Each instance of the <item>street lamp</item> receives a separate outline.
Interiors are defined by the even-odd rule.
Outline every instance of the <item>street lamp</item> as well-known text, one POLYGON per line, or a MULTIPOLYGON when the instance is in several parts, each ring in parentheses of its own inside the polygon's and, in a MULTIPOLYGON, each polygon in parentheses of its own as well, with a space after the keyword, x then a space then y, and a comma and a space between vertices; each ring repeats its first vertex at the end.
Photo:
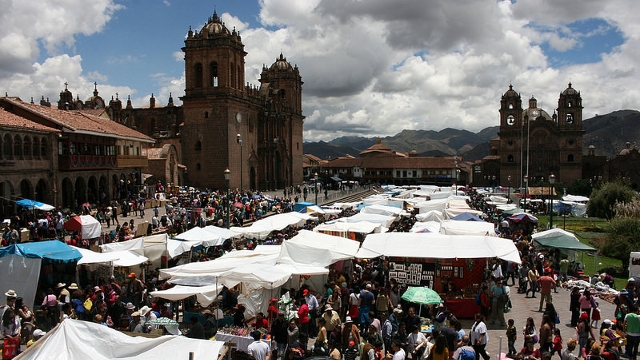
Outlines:
POLYGON ((508 201, 507 203, 509 203, 511 199, 510 198, 510 193, 511 179, 511 175, 508 175, 507 179, 508 181, 508 191, 507 195, 508 201))
POLYGON ((455 194, 457 197, 458 193, 458 167, 457 156, 454 156, 455 178, 455 194))
POLYGON ((318 172, 314 173, 314 183, 315 201, 316 206, 318 202, 318 190, 317 186, 318 180, 318 172))
POLYGON ((242 145, 242 141, 241 134, 238 133, 236 138, 237 142, 240 146, 240 190, 242 193, 243 187, 243 158, 242 145))
POLYGON ((549 228, 552 229, 553 227, 553 189, 554 191, 553 184, 555 183, 556 177, 552 172, 549 177, 550 189, 550 200, 549 221, 549 228))
POLYGON ((227 229, 229 229, 230 225, 230 208, 229 189, 230 171, 228 168, 224 170, 224 177, 226 181, 226 188, 227 212, 226 216, 227 224, 227 229))
POLYGON ((525 174, 524 177, 525 188, 524 197, 524 211, 526 212, 527 199, 528 181, 528 174, 525 174))

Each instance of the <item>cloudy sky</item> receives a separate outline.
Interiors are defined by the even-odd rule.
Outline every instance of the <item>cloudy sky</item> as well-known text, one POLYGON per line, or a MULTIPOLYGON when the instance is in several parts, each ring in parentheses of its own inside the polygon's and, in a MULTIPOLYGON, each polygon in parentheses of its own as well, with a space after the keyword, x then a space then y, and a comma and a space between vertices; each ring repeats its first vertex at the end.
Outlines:
POLYGON ((270 65, 281 52, 293 64, 298 64, 304 83, 305 141, 329 140, 346 135, 377 136, 393 135, 404 129, 439 130, 449 127, 474 131, 499 124, 498 110, 500 97, 511 83, 525 100, 534 95, 540 106, 552 114, 560 92, 570 83, 582 93, 585 118, 621 109, 639 109, 640 92, 638 68, 640 61, 640 2, 636 0, 528 0, 508 1, 486 0, 229 0, 210 1, 194 0, 42 0, 36 1, 0 0, 0 91, 27 101, 45 96, 56 102, 66 81, 71 91, 83 100, 91 96, 96 81, 101 96, 108 101, 117 93, 123 101, 129 94, 137 107, 147 103, 152 92, 165 105, 171 91, 175 100, 184 92, 183 40, 190 26, 198 31, 215 9, 231 30, 234 26, 241 34, 247 55, 246 80, 257 86, 262 64, 270 65))

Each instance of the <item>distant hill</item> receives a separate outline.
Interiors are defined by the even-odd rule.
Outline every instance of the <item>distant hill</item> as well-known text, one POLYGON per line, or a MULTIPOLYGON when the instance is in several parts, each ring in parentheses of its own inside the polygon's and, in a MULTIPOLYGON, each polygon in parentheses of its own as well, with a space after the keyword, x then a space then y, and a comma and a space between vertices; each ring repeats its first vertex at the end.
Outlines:
MULTIPOLYGON (((405 130, 395 135, 382 138, 383 144, 396 151, 407 153, 415 149, 420 156, 442 156, 461 155, 465 161, 475 161, 481 159, 489 154, 489 140, 498 136, 499 126, 494 126, 483 129, 477 133, 449 128, 438 131, 428 130, 405 130)), ((635 110, 619 110, 606 115, 599 115, 583 121, 583 126, 585 133, 583 140, 583 153, 587 153, 588 147, 593 144, 596 148, 596 155, 614 156, 625 147, 625 143, 640 144, 640 112, 635 110)), ((304 142, 304 152, 326 159, 349 154, 358 158, 360 152, 375 144, 377 137, 364 137, 351 136, 337 138, 328 142, 304 142)))

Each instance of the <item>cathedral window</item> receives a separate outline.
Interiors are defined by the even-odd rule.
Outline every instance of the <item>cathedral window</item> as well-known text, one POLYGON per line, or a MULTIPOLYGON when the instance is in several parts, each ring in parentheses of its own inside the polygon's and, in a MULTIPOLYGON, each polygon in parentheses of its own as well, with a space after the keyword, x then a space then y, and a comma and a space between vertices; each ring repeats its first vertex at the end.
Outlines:
POLYGON ((235 87, 236 85, 236 73, 232 70, 235 68, 235 64, 233 63, 230 64, 231 74, 231 85, 235 87))
POLYGON ((507 161, 510 163, 513 163, 514 161, 514 156, 512 155, 508 155, 507 161))
POLYGON ((39 138, 35 137, 33 140, 32 149, 32 156, 35 158, 39 158, 40 156, 40 145, 39 138))
POLYGON ((574 156, 573 154, 569 154, 567 160, 569 162, 574 162, 574 156))
POLYGON ((210 77, 211 75, 210 86, 213 87, 218 87, 219 85, 218 70, 218 66, 217 62, 212 62, 210 65, 210 77))
POLYGON ((195 87, 199 87, 198 88, 203 86, 203 71, 202 64, 200 63, 196 63, 194 67, 194 69, 195 87))
POLYGON ((208 118, 209 117, 209 113, 205 111, 204 116, 204 118, 208 118))
POLYGON ((11 135, 6 134, 4 138, 3 143, 3 154, 5 159, 13 159, 12 146, 13 142, 10 136, 11 135))
POLYGON ((201 164, 200 163, 196 163, 196 170, 201 170, 201 164))
POLYGON ((566 115, 566 121, 568 124, 572 124, 574 120, 573 116, 574 115, 570 113, 566 115))
POLYGON ((284 89, 280 89, 279 92, 280 97, 281 99, 285 99, 285 97, 286 93, 284 89))
POLYGON ((29 159, 31 152, 31 141, 29 137, 25 137, 23 141, 23 155, 25 159, 29 159))
POLYGON ((514 107, 512 103, 511 102, 508 106, 509 109, 513 109, 514 107))
POLYGON ((200 151, 202 150, 202 146, 201 141, 197 141, 195 145, 195 149, 196 151, 200 151))
POLYGON ((14 157, 17 159, 21 158, 22 153, 22 141, 20 137, 19 136, 15 136, 14 141, 14 157))

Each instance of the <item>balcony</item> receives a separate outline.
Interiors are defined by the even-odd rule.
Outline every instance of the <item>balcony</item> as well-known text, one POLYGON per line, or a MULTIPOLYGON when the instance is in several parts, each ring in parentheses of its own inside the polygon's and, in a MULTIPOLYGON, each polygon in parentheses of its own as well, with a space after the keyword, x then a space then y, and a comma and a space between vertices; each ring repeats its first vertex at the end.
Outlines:
POLYGON ((59 155, 59 169, 65 171, 71 170, 94 169, 108 169, 117 167, 116 156, 92 155, 76 155, 59 155))

